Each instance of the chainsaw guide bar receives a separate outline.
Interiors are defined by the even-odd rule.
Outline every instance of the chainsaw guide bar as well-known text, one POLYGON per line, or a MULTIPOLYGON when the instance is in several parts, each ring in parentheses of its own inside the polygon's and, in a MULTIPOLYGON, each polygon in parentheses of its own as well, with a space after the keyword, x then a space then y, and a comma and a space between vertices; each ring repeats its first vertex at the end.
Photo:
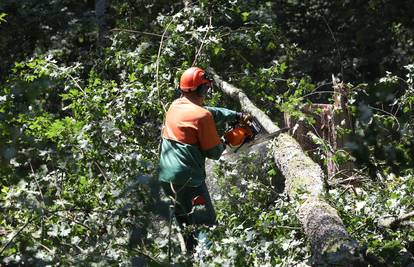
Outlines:
POLYGON ((250 147, 270 140, 278 136, 282 133, 286 132, 291 128, 287 127, 286 127, 272 133, 266 134, 247 142, 243 144, 235 150, 234 151, 235 154, 241 150, 243 151, 250 147))
POLYGON ((270 140, 276 137, 281 134, 281 133, 286 132, 291 128, 287 127, 285 128, 283 128, 275 132, 267 134, 264 135, 259 138, 255 139, 252 141, 246 144, 246 147, 250 147, 254 145, 262 143, 262 142, 270 140))

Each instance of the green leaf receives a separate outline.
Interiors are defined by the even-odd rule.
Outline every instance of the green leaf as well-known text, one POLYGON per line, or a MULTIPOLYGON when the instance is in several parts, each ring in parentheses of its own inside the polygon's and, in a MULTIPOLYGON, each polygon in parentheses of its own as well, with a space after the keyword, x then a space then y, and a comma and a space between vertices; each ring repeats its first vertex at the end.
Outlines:
POLYGON ((48 138, 52 139, 61 135, 61 133, 65 130, 66 126, 65 126, 63 121, 59 120, 55 120, 57 121, 53 122, 51 126, 49 127, 47 132, 46 135, 48 138))
POLYGON ((243 12, 242 14, 241 12, 242 21, 245 22, 248 20, 249 14, 248 12, 243 12))
POLYGON ((5 13, 0 13, 0 25, 2 22, 6 22, 5 17, 8 15, 5 13))
POLYGON ((271 176, 276 176, 277 172, 275 169, 272 169, 268 171, 268 175, 271 176))

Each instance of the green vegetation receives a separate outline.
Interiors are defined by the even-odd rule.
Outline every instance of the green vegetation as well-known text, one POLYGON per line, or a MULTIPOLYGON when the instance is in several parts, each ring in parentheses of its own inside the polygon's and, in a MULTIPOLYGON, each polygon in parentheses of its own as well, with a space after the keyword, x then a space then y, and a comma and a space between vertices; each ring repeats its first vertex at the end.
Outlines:
MULTIPOLYGON (((296 201, 280 191, 280 174, 270 157, 258 166, 252 158, 241 157, 236 163, 221 162, 216 172, 219 191, 214 195, 219 223, 210 233, 213 245, 193 258, 180 253, 176 226, 169 227, 168 202, 163 198, 156 181, 160 131, 166 107, 178 94, 176 88, 181 72, 193 64, 203 67, 211 66, 226 80, 245 91, 249 98, 277 123, 282 123, 284 112, 311 125, 316 122, 299 109, 309 103, 332 103, 331 75, 339 76, 353 91, 348 99, 354 130, 340 129, 351 136, 346 151, 336 151, 334 161, 353 160, 358 172, 355 184, 331 182, 326 194, 327 201, 337 209, 351 236, 360 243, 368 263, 374 266, 407 266, 414 263, 414 224, 391 228, 382 227, 379 223, 381 218, 406 214, 414 210, 414 39, 413 2, 376 0, 364 1, 250 1, 244 0, 214 1, 111 1, 101 24, 95 14, 95 2, 90 0, 70 1, 3 0, 0 4, 0 217, 0 265, 55 266, 98 266, 141 265, 162 266, 170 264, 212 266, 288 266, 311 264, 310 248, 297 218, 296 201), (98 41, 98 32, 105 33, 104 41, 98 41)), ((238 109, 237 105, 215 90, 208 104, 238 109)), ((321 154, 328 148, 321 143, 321 154)))

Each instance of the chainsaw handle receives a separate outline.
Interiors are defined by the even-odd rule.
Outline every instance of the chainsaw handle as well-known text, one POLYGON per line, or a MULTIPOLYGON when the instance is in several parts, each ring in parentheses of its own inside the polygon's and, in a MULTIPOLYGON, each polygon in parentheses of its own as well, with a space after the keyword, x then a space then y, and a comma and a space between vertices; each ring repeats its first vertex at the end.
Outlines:
POLYGON ((222 135, 220 139, 221 143, 223 143, 226 147, 228 144, 228 142, 224 135, 223 136, 222 135))

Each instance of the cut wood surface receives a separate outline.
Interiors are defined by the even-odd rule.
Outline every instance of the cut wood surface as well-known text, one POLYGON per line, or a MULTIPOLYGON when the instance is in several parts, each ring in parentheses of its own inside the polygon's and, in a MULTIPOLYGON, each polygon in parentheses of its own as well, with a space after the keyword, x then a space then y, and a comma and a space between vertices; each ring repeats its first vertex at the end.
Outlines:
MULTIPOLYGON (((324 189, 324 174, 319 165, 314 162, 305 154, 296 140, 287 134, 281 134, 275 140, 275 144, 273 153, 275 162, 282 173, 286 180, 285 189, 291 198, 299 197, 301 200, 298 208, 299 212, 298 215, 305 233, 309 239, 313 256, 313 264, 316 266, 327 266, 331 265, 348 266, 353 266, 354 263, 362 261, 359 251, 359 246, 349 235, 335 209, 328 204, 322 196, 324 189)), ((254 105, 243 91, 224 81, 213 69, 207 70, 213 75, 214 81, 216 86, 227 95, 239 102, 243 111, 249 113, 257 118, 267 132, 271 133, 280 129, 265 113, 254 105)))

